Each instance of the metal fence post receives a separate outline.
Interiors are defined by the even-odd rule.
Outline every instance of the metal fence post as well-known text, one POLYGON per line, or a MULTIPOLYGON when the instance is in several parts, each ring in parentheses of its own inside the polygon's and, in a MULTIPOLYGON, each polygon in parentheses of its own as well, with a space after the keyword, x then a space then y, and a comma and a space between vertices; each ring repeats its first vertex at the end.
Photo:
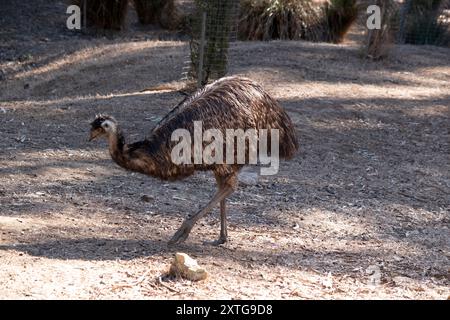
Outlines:
POLYGON ((83 0, 83 23, 84 31, 88 30, 87 29, 87 0, 83 0))
POLYGON ((405 26, 407 15, 409 12, 411 5, 412 0, 406 0, 402 5, 401 9, 400 10, 400 15, 399 28, 397 36, 397 42, 401 44, 405 43, 405 26))
POLYGON ((204 53, 205 42, 206 24, 206 11, 203 11, 202 14, 201 36, 199 51, 199 60, 197 86, 199 89, 202 85, 203 77, 203 73, 204 53))

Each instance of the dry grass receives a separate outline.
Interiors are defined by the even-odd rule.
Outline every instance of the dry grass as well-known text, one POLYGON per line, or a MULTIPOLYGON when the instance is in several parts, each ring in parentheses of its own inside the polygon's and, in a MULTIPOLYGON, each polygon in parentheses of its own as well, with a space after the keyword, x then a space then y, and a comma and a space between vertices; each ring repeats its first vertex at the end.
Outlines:
POLYGON ((343 42, 345 36, 348 32, 353 23, 357 20, 359 11, 358 5, 356 0, 331 0, 329 4, 327 1, 324 11, 326 25, 325 29, 326 31, 326 35, 325 40, 329 42, 335 43, 339 43, 343 42))
POLYGON ((273 39, 290 40, 297 40, 301 39, 313 41, 323 41, 335 43, 341 43, 352 25, 356 20, 358 15, 358 8, 355 0, 334 0, 319 4, 309 0, 298 1, 288 0, 277 1, 271 0, 246 0, 241 2, 241 12, 239 22, 239 38, 242 40, 269 40, 273 39))
POLYGON ((239 38, 243 40, 268 40, 275 39, 290 40, 307 39, 312 40, 321 38, 323 30, 321 25, 322 21, 322 13, 321 9, 308 0, 299 1, 289 0, 273 1, 275 0, 249 0, 241 2, 241 12, 239 20, 239 38))

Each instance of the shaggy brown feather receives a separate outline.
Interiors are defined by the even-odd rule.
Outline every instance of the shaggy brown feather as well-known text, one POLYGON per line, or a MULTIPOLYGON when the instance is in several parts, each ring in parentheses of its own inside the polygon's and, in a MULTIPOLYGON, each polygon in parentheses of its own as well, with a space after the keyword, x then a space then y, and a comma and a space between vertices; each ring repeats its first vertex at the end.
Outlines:
MULTIPOLYGON (((112 158, 121 166, 132 171, 136 171, 166 180, 176 180, 190 175, 197 171, 211 170, 222 176, 239 169, 242 165, 230 165, 192 164, 178 165, 173 163, 171 159, 171 151, 177 142, 171 140, 172 133, 177 129, 187 129, 193 138, 194 132, 194 121, 202 121, 204 131, 211 129, 219 129, 225 137, 225 129, 279 129, 280 147, 279 154, 281 158, 291 159, 298 149, 298 144, 293 125, 289 117, 277 102, 257 84, 249 79, 241 77, 226 77, 216 81, 200 90, 171 110, 155 127, 148 138, 142 141, 127 145, 124 141, 122 131, 118 128, 116 137, 110 146, 112 158)), ((115 119, 109 116, 100 115, 101 119, 115 119)))

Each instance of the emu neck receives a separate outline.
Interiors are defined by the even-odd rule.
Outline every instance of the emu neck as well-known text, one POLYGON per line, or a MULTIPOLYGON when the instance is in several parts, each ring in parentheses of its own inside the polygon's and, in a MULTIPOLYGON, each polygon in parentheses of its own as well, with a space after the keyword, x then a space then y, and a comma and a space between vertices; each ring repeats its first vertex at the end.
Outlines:
POLYGON ((138 172, 152 176, 158 177, 161 175, 156 172, 156 167, 154 159, 150 154, 142 151, 146 146, 144 142, 139 142, 132 144, 130 149, 130 145, 125 144, 125 140, 122 131, 118 127, 116 131, 109 136, 109 151, 112 158, 119 166, 132 171, 138 172), (135 152, 139 150, 142 152, 135 152))
POLYGON ((124 149, 125 144, 125 140, 122 132, 120 128, 117 128, 113 134, 112 132, 109 136, 109 151, 112 158, 115 162, 122 166, 126 165, 125 164, 124 149))

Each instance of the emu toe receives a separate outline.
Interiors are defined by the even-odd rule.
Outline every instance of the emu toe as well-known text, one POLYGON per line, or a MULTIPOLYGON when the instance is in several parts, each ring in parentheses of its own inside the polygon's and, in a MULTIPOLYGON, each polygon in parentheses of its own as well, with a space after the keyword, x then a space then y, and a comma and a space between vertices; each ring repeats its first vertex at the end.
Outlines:
POLYGON ((172 245, 183 242, 187 239, 192 228, 193 227, 189 225, 184 223, 182 225, 177 231, 171 239, 169 240, 168 245, 172 245))
POLYGON ((227 238, 220 237, 219 239, 212 241, 204 241, 203 243, 204 245, 219 246, 226 243, 228 241, 227 238))

